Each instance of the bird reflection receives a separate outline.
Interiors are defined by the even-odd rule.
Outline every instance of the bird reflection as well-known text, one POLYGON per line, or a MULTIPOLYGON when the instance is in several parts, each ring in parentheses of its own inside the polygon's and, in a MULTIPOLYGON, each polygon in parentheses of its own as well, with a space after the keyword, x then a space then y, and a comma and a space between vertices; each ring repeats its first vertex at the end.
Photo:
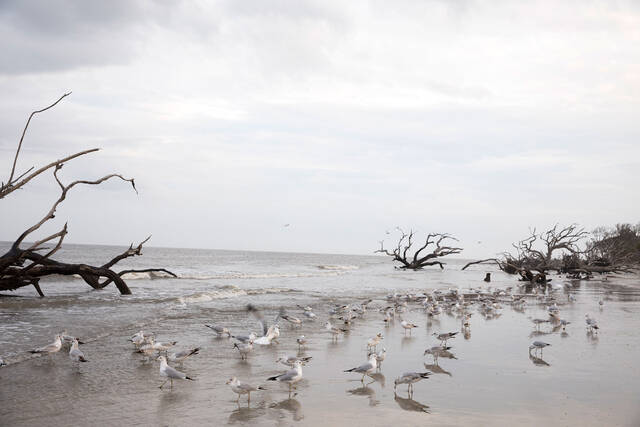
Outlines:
POLYGON ((532 362, 537 366, 550 366, 550 364, 545 361, 541 358, 539 358, 530 354, 529 357, 532 362))
POLYGON ((428 370, 435 374, 443 374, 448 375, 452 378, 452 374, 448 371, 445 370, 437 364, 430 364, 424 363, 424 367, 428 370))
POLYGON ((589 341, 594 345, 598 344, 599 338, 598 334, 593 332, 594 331, 587 331, 586 335, 589 341))
POLYGON ((361 387, 349 390, 347 390, 347 393, 357 396, 363 396, 368 397, 369 401, 369 406, 376 406, 379 404, 379 400, 376 399, 376 394, 374 389, 369 387, 369 383, 361 387))
POLYGON ((403 410, 421 412, 425 413, 429 413, 429 406, 425 405, 410 398, 403 398, 394 393, 394 399, 403 410))
POLYGON ((408 336, 404 336, 401 341, 401 347, 403 348, 410 344, 414 339, 416 337, 408 336))
POLYGON ((246 407, 242 407, 238 406, 236 410, 232 411, 228 419, 228 424, 241 423, 245 423, 252 420, 257 418, 265 414, 265 407, 263 401, 258 407, 254 408, 246 407))
POLYGON ((375 374, 371 374, 370 376, 374 381, 379 383, 380 384, 382 388, 384 388, 386 381, 386 380, 385 376, 381 373, 373 373, 375 374))
POLYGON ((471 336, 471 332, 470 328, 465 328, 465 330, 463 332, 463 336, 465 340, 469 340, 471 336))
POLYGON ((537 330, 533 330, 529 335, 529 338, 539 337, 540 336, 549 335, 553 334, 553 332, 549 332, 537 330))
POLYGON ((275 409, 282 409, 291 412, 294 421, 298 421, 303 420, 304 416, 302 412, 302 407, 301 403, 297 400, 293 398, 289 398, 280 402, 270 405, 270 408, 275 409))

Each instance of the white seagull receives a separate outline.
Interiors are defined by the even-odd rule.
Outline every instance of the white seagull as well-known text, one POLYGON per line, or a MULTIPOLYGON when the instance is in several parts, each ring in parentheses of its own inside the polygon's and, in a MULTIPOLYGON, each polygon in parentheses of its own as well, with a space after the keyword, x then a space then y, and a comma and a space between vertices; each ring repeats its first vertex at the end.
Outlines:
POLYGON ((167 360, 165 356, 160 356, 156 359, 160 361, 160 375, 167 378, 164 383, 159 386, 160 390, 165 385, 167 381, 170 381, 171 389, 172 387, 173 379, 189 380, 193 381, 194 379, 189 377, 184 373, 179 371, 172 367, 167 364, 167 360))
POLYGON ((303 376, 301 367, 302 365, 300 361, 294 362, 294 369, 289 370, 282 374, 267 378, 267 380, 271 381, 275 381, 282 382, 288 384, 289 388, 289 395, 291 394, 292 388, 295 384, 301 380, 303 376))
POLYGON ((240 382, 235 376, 226 381, 226 385, 230 385, 231 389, 238 395, 237 402, 242 394, 247 394, 248 398, 247 402, 250 402, 250 395, 251 391, 266 390, 266 389, 260 386, 253 386, 249 384, 240 382))
POLYGON ((357 367, 346 370, 343 372, 354 372, 362 374, 361 382, 364 382, 364 376, 368 376, 376 370, 377 366, 377 360, 376 355, 372 353, 369 357, 369 360, 365 363, 357 367))
POLYGON ((60 335, 56 335, 54 341, 47 345, 30 351, 30 353, 37 354, 35 353, 42 354, 52 354, 57 352, 61 349, 62 345, 62 339, 60 335))
POLYGON ((88 361, 84 356, 83 351, 79 350, 78 345, 79 343, 77 339, 74 339, 72 342, 71 348, 69 352, 69 358, 74 362, 88 362, 88 361))

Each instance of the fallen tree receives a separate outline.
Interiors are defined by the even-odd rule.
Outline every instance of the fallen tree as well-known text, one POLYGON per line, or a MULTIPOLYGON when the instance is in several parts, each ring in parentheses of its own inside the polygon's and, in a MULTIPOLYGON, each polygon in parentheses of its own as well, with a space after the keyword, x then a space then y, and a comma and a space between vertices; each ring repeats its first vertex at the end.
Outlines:
POLYGON ((458 241, 452 236, 445 233, 429 233, 421 246, 415 249, 414 244, 415 231, 411 230, 408 234, 398 227, 395 229, 401 233, 396 246, 391 252, 384 248, 384 241, 380 241, 381 247, 374 253, 382 253, 393 258, 393 260, 401 263, 400 269, 410 269, 414 270, 421 269, 427 266, 439 265, 441 269, 444 269, 444 263, 436 259, 454 254, 462 253, 463 248, 448 246, 442 243, 448 240, 458 241))
POLYGON ((536 229, 530 230, 529 236, 512 245, 516 253, 505 252, 498 257, 469 262, 462 269, 475 264, 494 264, 507 273, 520 275, 520 280, 540 284, 548 282, 547 275, 551 269, 577 279, 588 279, 595 273, 628 272, 634 269, 628 262, 637 264, 640 259, 640 227, 627 225, 618 225, 615 230, 601 228, 600 235, 596 229, 595 235, 585 246, 583 242, 590 234, 577 224, 561 227, 557 225, 539 234, 536 229))
POLYGON ((60 189, 60 195, 45 215, 38 221, 23 232, 11 245, 8 251, 0 257, 0 291, 14 290, 27 286, 33 286, 40 296, 45 296, 39 284, 41 278, 52 275, 77 275, 94 289, 101 289, 113 282, 122 295, 132 294, 122 277, 125 273, 140 272, 163 272, 171 276, 176 277, 172 272, 162 268, 153 269, 114 271, 113 267, 120 261, 126 258, 142 255, 142 245, 149 240, 150 236, 136 246, 132 244, 126 250, 101 266, 96 266, 80 263, 70 263, 58 261, 51 258, 61 247, 68 230, 67 222, 57 233, 37 239, 28 244, 24 242, 28 239, 34 240, 33 234, 49 221, 55 218, 56 210, 73 188, 79 185, 99 185, 107 180, 117 179, 131 184, 133 190, 137 192, 133 178, 126 178, 119 174, 110 174, 94 180, 77 180, 65 185, 59 177, 59 172, 66 162, 99 150, 98 148, 82 151, 45 165, 36 170, 34 166, 16 177, 16 167, 26 132, 33 117, 53 107, 71 93, 65 93, 54 103, 42 109, 32 112, 27 121, 16 150, 8 180, 0 184, 0 200, 29 183, 28 182, 47 171, 52 170, 54 178, 60 189), (46 244, 54 244, 47 248, 46 244))

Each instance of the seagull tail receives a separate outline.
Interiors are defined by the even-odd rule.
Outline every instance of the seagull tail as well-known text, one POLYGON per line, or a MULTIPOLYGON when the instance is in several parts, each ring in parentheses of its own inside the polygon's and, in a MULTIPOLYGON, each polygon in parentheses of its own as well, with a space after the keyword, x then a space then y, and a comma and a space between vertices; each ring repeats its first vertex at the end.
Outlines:
POLYGON ((35 354, 40 353, 38 350, 30 350, 29 353, 35 354))
POLYGON ((259 386, 256 388, 259 390, 267 390, 265 387, 259 386))
POLYGON ((201 348, 196 348, 192 350, 189 354, 189 356, 196 354, 198 354, 198 353, 200 349, 201 348))
POLYGON ((195 381, 195 379, 188 376, 185 377, 186 380, 195 381))
POLYGON ((357 368, 350 368, 352 369, 345 370, 342 372, 352 372, 357 368))
POLYGON ((88 360, 83 357, 82 357, 78 359, 80 360, 78 361, 83 362, 89 362, 88 360))
POLYGON ((275 376, 267 378, 268 381, 277 381, 277 380, 279 376, 278 374, 277 376, 275 376))

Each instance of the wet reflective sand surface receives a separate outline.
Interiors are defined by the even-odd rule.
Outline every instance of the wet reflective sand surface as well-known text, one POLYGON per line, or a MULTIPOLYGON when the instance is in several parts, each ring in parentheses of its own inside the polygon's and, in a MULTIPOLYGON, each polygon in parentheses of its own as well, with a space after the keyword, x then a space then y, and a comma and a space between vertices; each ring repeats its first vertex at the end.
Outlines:
MULTIPOLYGON (((398 318, 386 325, 378 309, 387 306, 386 293, 435 289, 481 287, 482 271, 408 274, 389 272, 388 263, 369 267, 363 262, 357 272, 310 279, 313 283, 298 284, 306 279, 270 278, 266 282, 239 283, 239 289, 274 288, 278 286, 292 291, 177 302, 174 294, 200 295, 200 284, 140 282, 138 299, 117 299, 111 296, 52 296, 49 302, 28 298, 12 298, 0 300, 0 315, 5 325, 2 354, 10 364, 0 369, 0 420, 2 425, 170 425, 408 425, 640 425, 640 297, 636 276, 609 277, 607 281, 569 282, 554 276, 555 283, 568 285, 553 291, 563 318, 571 322, 565 330, 550 323, 534 325, 531 318, 548 318, 546 307, 532 295, 523 309, 516 309, 505 301, 495 315, 485 316, 472 304, 469 330, 461 331, 461 319, 456 310, 429 317, 419 303, 409 303, 403 318, 419 326, 409 335, 400 327, 398 318), (203 323, 219 323, 241 334, 259 329, 243 308, 249 302, 263 308, 266 320, 273 322, 281 305, 287 305, 289 314, 302 317, 295 304, 310 304, 319 318, 295 328, 281 321, 281 337, 271 346, 257 346, 244 362, 228 338, 217 338, 203 323), (201 353, 176 366, 197 381, 174 381, 173 389, 160 390, 159 362, 138 353, 127 339, 141 328, 156 333, 160 341, 178 340, 178 347, 201 346, 201 353), (373 297, 365 316, 354 321, 349 332, 335 341, 322 329, 333 303, 359 302, 373 297), (64 328, 86 340, 82 348, 90 362, 74 366, 64 350, 50 357, 31 357, 25 351, 48 342, 64 328), (303 369, 304 378, 290 399, 286 385, 265 380, 287 369, 274 361, 283 354, 299 354, 313 357, 303 369), (386 347, 386 358, 380 371, 361 383, 359 374, 342 372, 367 361, 366 341, 380 331, 385 336, 378 348, 386 347), (232 376, 256 385, 264 385, 268 390, 252 393, 250 406, 244 395, 239 399, 224 382, 232 376), (439 344, 432 332, 462 331, 449 341, 450 353, 435 360, 423 350, 439 344), (415 384, 411 399, 404 384, 394 392, 394 379, 407 371, 431 371, 431 377, 415 384), (587 312, 596 318, 601 329, 596 333, 587 332, 584 317, 587 312), (541 352, 529 352, 529 346, 535 339, 552 344, 541 352), (295 337, 304 334, 310 343, 299 353, 295 337), (174 299, 147 296, 147 286, 174 299), (330 283, 327 293, 322 291, 322 281, 330 283), (568 302, 568 291, 575 295, 575 302, 568 302)), ((494 273, 496 288, 516 285, 514 277, 494 273)))

